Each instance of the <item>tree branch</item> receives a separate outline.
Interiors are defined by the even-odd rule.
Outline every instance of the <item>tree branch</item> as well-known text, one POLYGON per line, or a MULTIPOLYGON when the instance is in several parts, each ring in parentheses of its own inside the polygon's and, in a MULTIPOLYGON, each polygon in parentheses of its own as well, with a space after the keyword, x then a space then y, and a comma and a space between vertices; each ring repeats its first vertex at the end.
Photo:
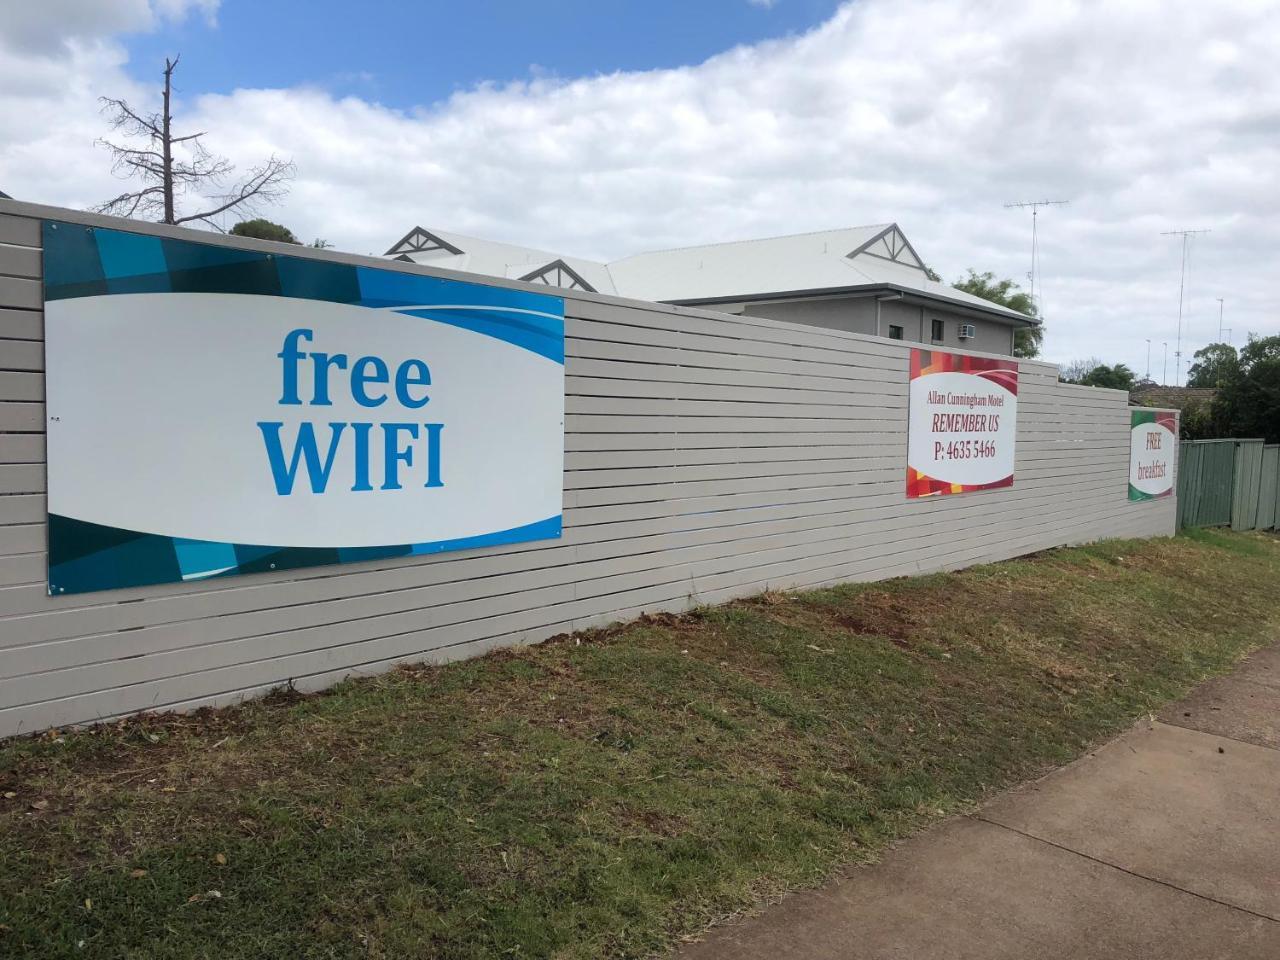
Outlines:
POLYGON ((162 132, 157 123, 157 118, 154 114, 149 120, 140 116, 123 100, 114 98, 100 97, 101 112, 115 111, 116 115, 112 120, 113 127, 117 129, 131 125, 136 127, 138 133, 145 133, 157 139, 161 138, 162 132))
POLYGON ((232 192, 221 197, 224 202, 212 209, 174 219, 175 224, 197 220, 205 221, 240 204, 252 205, 255 199, 274 200, 280 195, 283 183, 293 176, 295 168, 291 161, 282 161, 273 155, 265 164, 253 170, 248 178, 235 188, 232 192))
POLYGON ((139 191, 122 194, 113 199, 94 207, 95 212, 113 214, 130 218, 141 207, 148 209, 154 208, 158 203, 157 197, 162 193, 161 189, 158 185, 149 187, 139 191))
POLYGON ((162 161, 162 155, 158 151, 123 146, 100 138, 94 142, 97 145, 105 146, 118 156, 149 156, 162 161))
POLYGON ((158 177, 163 175, 163 167, 146 161, 141 159, 129 158, 127 157, 118 159, 117 165, 131 168, 136 171, 153 175, 158 177))

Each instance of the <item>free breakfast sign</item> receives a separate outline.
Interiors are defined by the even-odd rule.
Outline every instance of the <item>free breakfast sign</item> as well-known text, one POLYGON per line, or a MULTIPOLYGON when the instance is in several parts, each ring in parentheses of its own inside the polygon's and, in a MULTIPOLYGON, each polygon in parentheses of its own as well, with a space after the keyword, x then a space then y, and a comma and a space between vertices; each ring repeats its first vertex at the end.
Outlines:
POLYGON ((1131 410, 1131 452, 1128 497, 1130 501, 1157 499, 1171 495, 1174 484, 1174 463, 1177 441, 1177 417, 1175 413, 1150 410, 1131 410))
POLYGON ((47 221, 43 224, 47 376, 49 593, 61 594, 446 551, 561 536, 565 348, 562 298, 379 269, 47 221))
POLYGON ((912 348, 910 366, 907 495, 909 499, 1011 486, 1013 482, 1017 416, 1018 368, 1016 361, 981 358, 912 348))

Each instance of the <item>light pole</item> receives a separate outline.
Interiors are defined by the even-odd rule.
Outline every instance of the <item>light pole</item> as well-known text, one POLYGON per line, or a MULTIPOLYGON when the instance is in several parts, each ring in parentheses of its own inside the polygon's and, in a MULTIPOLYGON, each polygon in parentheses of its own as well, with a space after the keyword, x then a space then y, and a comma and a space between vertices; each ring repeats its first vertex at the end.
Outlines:
POLYGON ((1151 344, 1151 339, 1147 338, 1146 340, 1147 348, 1147 354, 1146 371, 1144 379, 1150 381, 1150 366, 1151 344))
POLYGON ((1216 298, 1219 305, 1219 335, 1218 342, 1223 343, 1223 312, 1224 298, 1216 298))

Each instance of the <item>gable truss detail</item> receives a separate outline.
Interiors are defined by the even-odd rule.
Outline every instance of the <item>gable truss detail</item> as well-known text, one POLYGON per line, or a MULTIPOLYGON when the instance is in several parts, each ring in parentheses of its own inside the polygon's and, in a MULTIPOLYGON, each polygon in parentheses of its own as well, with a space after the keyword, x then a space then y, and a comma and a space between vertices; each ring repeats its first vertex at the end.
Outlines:
POLYGON ((916 269, 924 271, 924 265, 896 224, 892 224, 882 232, 848 254, 847 258, 852 259, 863 254, 883 259, 916 269))
POLYGON ((420 227, 416 226, 386 252, 385 256, 406 256, 413 253, 425 253, 441 251, 460 256, 464 251, 439 237, 420 227))
POLYGON ((525 282, 540 283, 561 288, 594 293, 597 290, 561 259, 557 259, 517 279, 525 282))

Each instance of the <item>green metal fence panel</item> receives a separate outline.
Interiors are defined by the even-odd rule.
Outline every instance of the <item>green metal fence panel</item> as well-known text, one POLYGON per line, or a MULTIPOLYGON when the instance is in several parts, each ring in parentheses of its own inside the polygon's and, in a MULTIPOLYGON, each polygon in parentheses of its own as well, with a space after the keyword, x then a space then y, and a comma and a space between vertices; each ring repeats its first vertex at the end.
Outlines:
POLYGON ((1224 526, 1231 523, 1236 454, 1236 441, 1228 439, 1220 440, 1185 441, 1181 444, 1177 474, 1178 520, 1180 527, 1224 526))
POLYGON ((1237 440, 1235 454, 1235 477, 1231 515, 1231 529, 1238 531, 1254 530, 1257 526, 1258 510, 1261 487, 1264 441, 1259 440, 1237 440))
POLYGON ((1201 505, 1198 515, 1198 526, 1222 526, 1230 524, 1235 470, 1235 443, 1228 442, 1208 442, 1204 444, 1201 505))
POLYGON ((1264 447, 1261 474, 1256 528, 1260 530, 1270 530, 1277 526, 1277 494, 1280 487, 1280 445, 1269 445, 1264 447))
POLYGON ((1190 522, 1199 493, 1198 473, 1201 456, 1190 442, 1184 441, 1180 444, 1179 451, 1177 477, 1177 525, 1179 529, 1196 525, 1190 522))

